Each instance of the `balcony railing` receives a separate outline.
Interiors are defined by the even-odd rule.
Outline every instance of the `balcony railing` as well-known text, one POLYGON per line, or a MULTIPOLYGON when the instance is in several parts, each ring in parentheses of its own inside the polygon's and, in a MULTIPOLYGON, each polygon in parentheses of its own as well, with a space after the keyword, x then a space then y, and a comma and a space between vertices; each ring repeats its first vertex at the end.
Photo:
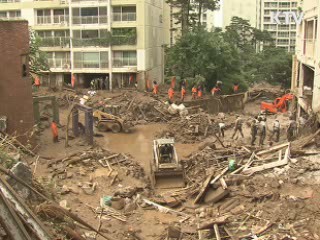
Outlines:
POLYGON ((124 67, 133 66, 137 66, 137 59, 135 58, 114 58, 113 61, 113 67, 124 67))
POLYGON ((311 39, 304 39, 304 55, 308 56, 306 57, 314 58, 315 54, 315 40, 311 39))
POLYGON ((131 35, 116 35, 112 36, 112 45, 134 45, 136 44, 136 40, 137 38, 135 34, 131 35))
POLYGON ((108 67, 108 62, 106 61, 98 61, 78 60, 75 59, 74 66, 74 68, 80 69, 82 68, 99 69, 107 69, 108 67))
POLYGON ((68 37, 55 37, 51 38, 42 38, 40 42, 40 46, 43 47, 70 47, 70 38, 68 37))
POLYGON ((50 68, 65 69, 70 69, 70 59, 64 58, 65 59, 56 58, 54 59, 48 59, 48 64, 50 68))
POLYGON ((51 24, 52 20, 51 22, 51 16, 37 16, 37 24, 42 25, 47 24, 51 24))
POLYGON ((130 12, 126 13, 113 13, 113 21, 119 22, 124 21, 136 21, 136 13, 134 12, 130 12))
POLYGON ((73 24, 77 25, 84 24, 96 24, 107 23, 107 15, 102 15, 98 16, 79 16, 75 17, 75 16, 71 19, 73 19, 73 24))
POLYGON ((53 23, 58 24, 68 24, 69 22, 69 16, 67 15, 54 15, 53 18, 53 23))
POLYGON ((110 38, 97 38, 93 39, 72 39, 73 45, 73 47, 84 47, 89 46, 96 47, 94 46, 105 47, 109 47, 111 42, 110 38))

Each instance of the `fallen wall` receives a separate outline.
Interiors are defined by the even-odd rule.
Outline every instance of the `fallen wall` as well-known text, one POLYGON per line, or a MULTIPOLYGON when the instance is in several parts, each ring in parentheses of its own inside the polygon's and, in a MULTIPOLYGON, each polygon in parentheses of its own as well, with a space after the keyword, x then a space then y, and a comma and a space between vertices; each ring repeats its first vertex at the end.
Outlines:
POLYGON ((241 94, 228 95, 224 95, 219 98, 213 97, 206 98, 204 99, 200 99, 189 101, 184 102, 184 104, 188 107, 195 106, 199 106, 206 111, 211 114, 222 112, 230 112, 239 111, 243 110, 246 96, 246 93, 239 93, 241 94))

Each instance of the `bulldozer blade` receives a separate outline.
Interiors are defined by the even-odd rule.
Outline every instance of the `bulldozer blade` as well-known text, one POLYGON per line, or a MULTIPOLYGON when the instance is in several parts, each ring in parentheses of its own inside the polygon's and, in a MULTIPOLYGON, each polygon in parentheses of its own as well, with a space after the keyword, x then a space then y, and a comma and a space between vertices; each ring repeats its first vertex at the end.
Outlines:
POLYGON ((185 187, 185 182, 183 176, 183 174, 167 175, 161 175, 157 174, 156 176, 155 174, 155 186, 153 187, 160 189, 166 189, 177 188, 181 188, 185 187))

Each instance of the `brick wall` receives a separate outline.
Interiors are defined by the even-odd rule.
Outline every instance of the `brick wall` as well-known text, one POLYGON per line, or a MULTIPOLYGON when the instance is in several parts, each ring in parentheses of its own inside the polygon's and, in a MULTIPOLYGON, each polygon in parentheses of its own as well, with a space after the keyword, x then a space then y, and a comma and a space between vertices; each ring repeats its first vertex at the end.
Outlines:
MULTIPOLYGON (((29 130, 32 130, 34 123, 31 81, 29 77, 27 55, 29 51, 29 40, 28 21, 0 21, 0 100, 0 115, 4 115, 8 117, 7 124, 7 131, 10 135, 16 133, 17 136, 21 136, 29 130), (23 70, 23 63, 25 63, 26 71, 23 70), (25 76, 22 75, 24 71, 25 76)), ((26 137, 19 137, 19 141, 26 142, 26 137)))

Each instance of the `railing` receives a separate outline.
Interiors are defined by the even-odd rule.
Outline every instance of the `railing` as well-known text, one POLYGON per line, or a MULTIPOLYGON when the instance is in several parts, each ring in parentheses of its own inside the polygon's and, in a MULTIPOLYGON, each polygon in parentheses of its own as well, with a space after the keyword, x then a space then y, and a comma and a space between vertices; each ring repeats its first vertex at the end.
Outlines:
POLYGON ((135 35, 115 35, 113 36, 112 37, 112 45, 134 45, 136 44, 137 36, 135 35))
POLYGON ((137 59, 135 58, 113 58, 113 67, 121 67, 132 66, 136 66, 137 64, 137 59))
POLYGON ((51 38, 42 38, 40 42, 40 46, 43 47, 70 47, 70 38, 68 37, 55 37, 51 38))
POLYGON ((108 67, 108 62, 106 61, 102 61, 96 60, 98 61, 79 60, 75 60, 74 64, 74 68, 88 68, 103 69, 107 69, 108 67))
POLYGON ((95 39, 72 39, 73 45, 75 47, 95 46, 105 47, 109 47, 110 45, 111 39, 109 38, 102 38, 98 39, 99 38, 95 39))
POLYGON ((53 23, 58 24, 64 24, 62 23, 68 24, 69 22, 69 16, 67 15, 54 15, 53 18, 53 23))
POLYGON ((37 24, 41 25, 46 24, 51 24, 51 16, 37 16, 37 24))
POLYGON ((72 18, 73 24, 77 25, 80 24, 94 24, 107 23, 107 15, 102 15, 98 16, 84 16, 74 17, 72 18))
POLYGON ((136 21, 136 12, 129 12, 127 13, 113 13, 113 21, 119 22, 124 21, 136 21))
POLYGON ((315 54, 315 40, 311 39, 304 39, 304 55, 308 56, 306 57, 314 58, 315 54))
POLYGON ((48 59, 48 64, 50 68, 66 69, 70 69, 70 59, 65 58, 63 59, 56 58, 54 59, 48 59))

